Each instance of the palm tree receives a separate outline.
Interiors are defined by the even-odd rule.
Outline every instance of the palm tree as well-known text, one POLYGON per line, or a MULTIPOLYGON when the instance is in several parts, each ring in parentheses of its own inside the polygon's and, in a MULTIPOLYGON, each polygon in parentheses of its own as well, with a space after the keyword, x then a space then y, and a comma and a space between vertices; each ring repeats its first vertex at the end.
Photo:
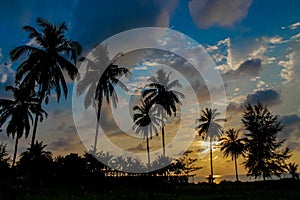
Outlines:
POLYGON ((155 77, 151 76, 148 81, 150 81, 150 82, 145 90, 143 90, 142 95, 143 99, 145 96, 145 100, 151 102, 151 104, 157 104, 161 105, 164 109, 158 109, 158 112, 161 117, 162 142, 163 150, 163 155, 165 158, 165 141, 164 120, 166 116, 165 117, 166 114, 170 116, 173 114, 176 116, 177 104, 181 105, 180 98, 184 98, 184 94, 181 93, 172 89, 175 87, 182 87, 178 80, 174 80, 170 82, 170 78, 171 72, 167 75, 165 71, 163 69, 159 69, 156 73, 158 77, 155 77))
POLYGON ((199 124, 196 128, 196 131, 197 129, 199 135, 202 136, 202 139, 207 138, 209 138, 210 150, 210 163, 211 173, 208 179, 210 183, 213 183, 214 178, 213 177, 213 169, 212 150, 212 143, 214 138, 217 137, 222 134, 223 130, 221 125, 217 122, 225 121, 227 120, 220 118, 216 119, 220 114, 217 110, 217 109, 206 108, 201 110, 201 114, 200 118, 196 120, 199 124))
POLYGON ((22 88, 10 86, 6 86, 6 90, 11 90, 14 98, 13 100, 9 99, 0 99, 0 128, 5 122, 9 121, 6 128, 6 132, 8 136, 11 135, 15 140, 15 145, 12 165, 13 168, 15 163, 17 152, 18 145, 18 141, 25 133, 25 138, 27 138, 29 134, 30 128, 33 120, 32 113, 34 113, 39 116, 42 121, 43 115, 47 115, 45 111, 38 106, 38 100, 33 93, 29 93, 22 88))
POLYGON ((89 107, 92 103, 96 109, 97 121, 95 137, 94 142, 94 154, 96 155, 98 135, 100 123, 101 110, 103 99, 106 99, 108 105, 111 99, 114 107, 116 107, 118 102, 118 98, 115 90, 115 86, 119 86, 123 90, 127 91, 127 88, 118 78, 124 75, 127 76, 131 74, 129 70, 114 64, 115 60, 123 54, 117 54, 110 62, 107 56, 108 53, 106 47, 98 46, 93 53, 92 59, 85 58, 81 59, 87 61, 87 70, 83 78, 78 82, 77 89, 78 95, 82 95, 86 91, 86 95, 84 100, 85 108, 89 107))
POLYGON ((44 150, 48 146, 46 145, 45 145, 41 142, 36 141, 35 145, 29 147, 25 152, 21 153, 20 158, 20 160, 18 168, 26 175, 30 175, 31 181, 33 181, 33 183, 40 183, 43 179, 45 182, 51 173, 53 160, 52 159, 52 153, 49 151, 44 150), (46 171, 47 173, 44 172, 46 171))
POLYGON ((293 179, 299 180, 299 174, 297 173, 298 163, 297 165, 294 161, 294 163, 290 163, 287 165, 287 169, 288 171, 291 175, 293 179))
POLYGON ((32 162, 37 163, 37 164, 43 160, 52 160, 52 153, 49 151, 44 150, 47 146, 48 145, 44 145, 43 142, 40 142, 36 141, 36 142, 33 146, 33 150, 31 145, 26 151, 21 154, 20 159, 27 162, 32 162))
MULTIPOLYGON (((15 79, 16 83, 20 83, 26 87, 26 90, 36 91, 39 98, 39 102, 40 108, 44 100, 47 104, 50 96, 53 89, 56 93, 58 102, 59 102, 62 92, 67 99, 68 89, 67 84, 63 72, 66 72, 73 81, 78 72, 77 68, 75 66, 76 60, 81 53, 82 49, 78 42, 73 41, 65 37, 65 33, 67 32, 68 28, 66 23, 63 23, 57 26, 53 25, 46 21, 40 18, 37 18, 36 22, 41 31, 40 32, 31 26, 24 26, 23 30, 29 33, 28 37, 32 40, 34 44, 18 46, 10 51, 10 57, 13 62, 25 55, 28 57, 17 67, 15 79)), ((34 145, 39 117, 39 115, 35 116, 31 145, 34 145)))
POLYGON ((229 156, 231 156, 234 161, 235 164, 236 180, 239 181, 238 176, 237 162, 237 158, 241 155, 244 156, 245 152, 245 145, 246 139, 244 138, 239 138, 239 130, 236 130, 232 128, 227 131, 226 130, 226 135, 225 135, 220 139, 221 145, 221 151, 223 151, 223 155, 227 158, 229 156))
POLYGON ((151 109, 153 105, 148 101, 141 101, 141 106, 136 105, 133 109, 133 110, 137 112, 133 114, 133 119, 135 123, 133 128, 135 129, 136 133, 140 133, 144 139, 145 137, 146 139, 147 148, 148 160, 148 169, 150 166, 150 158, 149 141, 149 137, 151 140, 154 132, 156 136, 158 131, 157 128, 159 126, 160 122, 156 112, 152 109, 151 109))

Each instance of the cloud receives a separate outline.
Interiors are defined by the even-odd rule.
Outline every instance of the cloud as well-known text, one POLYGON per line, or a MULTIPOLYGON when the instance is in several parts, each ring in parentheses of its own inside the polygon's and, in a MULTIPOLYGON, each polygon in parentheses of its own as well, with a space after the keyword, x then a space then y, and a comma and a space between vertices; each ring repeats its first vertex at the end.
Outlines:
POLYGON ((220 40, 216 45, 207 47, 206 50, 211 53, 212 56, 218 66, 215 68, 218 70, 222 73, 225 73, 233 69, 235 64, 232 56, 231 41, 231 39, 229 38, 225 38, 224 40, 220 40))
POLYGON ((76 149, 78 149, 79 145, 82 149, 82 144, 80 140, 77 135, 73 134, 74 135, 69 135, 69 137, 61 137, 56 140, 52 142, 48 145, 50 150, 53 151, 63 152, 64 153, 72 151, 76 149))
POLYGON ((250 6, 252 2, 251 0, 225 0, 221 1, 217 0, 203 0, 199 1, 197 0, 193 0, 188 3, 190 13, 194 22, 198 28, 208 28, 214 26, 228 27, 232 26, 237 22, 241 21, 247 14, 250 6))
POLYGON ((292 81, 294 73, 294 70, 293 70, 295 63, 295 53, 291 53, 287 55, 286 56, 286 60, 282 60, 278 62, 278 65, 283 67, 280 74, 281 78, 284 80, 283 84, 286 84, 292 81))
POLYGON ((5 87, 14 83, 14 72, 11 68, 11 63, 9 63, 3 62, 5 63, 0 63, 0 90, 1 98, 11 97, 10 96, 5 90, 5 87))
POLYGON ((261 46, 257 49, 253 50, 249 55, 252 57, 256 57, 266 52, 267 48, 268 47, 261 45, 263 46, 261 46))
POLYGON ((299 116, 295 114, 290 114, 292 115, 285 115, 281 117, 281 123, 284 127, 282 131, 279 133, 278 137, 280 140, 285 139, 286 139, 286 146, 290 148, 292 150, 300 150, 299 146, 300 146, 299 134, 300 130, 299 128, 300 126, 300 118, 299 116))
POLYGON ((283 39, 283 37, 279 36, 267 37, 263 36, 262 39, 264 41, 267 43, 272 44, 279 44, 284 42, 283 39))
POLYGON ((240 112, 244 109, 243 105, 239 104, 235 102, 230 102, 228 105, 226 110, 228 111, 226 112, 231 112, 233 113, 240 112))
POLYGON ((292 30, 296 29, 300 26, 300 22, 296 22, 296 23, 290 25, 289 28, 292 30))
POLYGON ((244 61, 239 65, 238 69, 234 70, 232 70, 228 71, 225 75, 227 75, 240 78, 241 77, 248 76, 253 77, 258 76, 261 69, 262 69, 261 62, 262 64, 262 60, 258 58, 253 58, 255 59, 249 59, 244 61))
POLYGON ((140 71, 141 70, 147 70, 148 68, 148 66, 144 65, 142 66, 138 66, 134 67, 134 70, 140 71))
POLYGON ((282 125, 287 126, 296 126, 300 124, 300 117, 298 115, 294 114, 290 115, 286 115, 282 117, 281 118, 282 125))
POLYGON ((90 48, 96 44, 113 35, 126 30, 135 28, 156 26, 163 27, 169 27, 169 16, 170 14, 176 6, 178 1, 174 0, 159 1, 153 0, 148 1, 132 0, 128 3, 127 1, 117 1, 113 3, 104 1, 93 0, 88 2, 84 1, 79 1, 74 12, 73 22, 73 29, 77 31, 72 33, 79 39, 80 39, 81 43, 90 48))
POLYGON ((297 40, 300 39, 300 33, 297 34, 292 36, 291 39, 297 40))
POLYGON ((254 92, 256 93, 250 94, 248 95, 245 101, 245 104, 255 104, 259 101, 263 103, 264 104, 270 105, 274 105, 280 103, 281 101, 281 97, 279 92, 275 90, 271 89, 268 90, 258 91, 254 92))

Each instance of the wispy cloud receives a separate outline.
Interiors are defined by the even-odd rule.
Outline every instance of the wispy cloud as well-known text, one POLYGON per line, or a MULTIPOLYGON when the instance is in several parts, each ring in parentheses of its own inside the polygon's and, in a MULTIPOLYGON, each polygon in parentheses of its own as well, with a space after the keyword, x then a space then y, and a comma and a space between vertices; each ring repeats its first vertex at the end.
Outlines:
POLYGON ((289 53, 291 54, 286 55, 286 60, 280 60, 278 63, 278 65, 282 66, 283 68, 281 71, 280 75, 283 80, 284 80, 283 84, 286 84, 290 82, 293 78, 293 68, 295 64, 295 54, 293 53, 289 53))
POLYGON ((300 22, 297 22, 293 24, 288 27, 293 30, 294 29, 298 28, 300 26, 300 22))
POLYGON ((193 0, 189 2, 189 10, 194 22, 198 28, 208 28, 214 26, 228 27, 232 26, 237 22, 241 21, 248 13, 248 10, 252 2, 251 0, 225 0, 221 1, 215 0, 203 0, 199 1, 197 0, 193 0))

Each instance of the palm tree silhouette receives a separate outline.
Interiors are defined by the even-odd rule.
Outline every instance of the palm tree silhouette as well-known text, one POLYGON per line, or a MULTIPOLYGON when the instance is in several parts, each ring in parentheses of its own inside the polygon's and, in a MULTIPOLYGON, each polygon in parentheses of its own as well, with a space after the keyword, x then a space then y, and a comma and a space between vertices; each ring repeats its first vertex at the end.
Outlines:
POLYGON ((299 180, 299 174, 297 173, 298 165, 298 163, 297 165, 294 161, 294 163, 290 163, 287 165, 287 169, 288 171, 291 175, 293 179, 299 180))
POLYGON ((213 176, 213 172, 212 147, 212 142, 215 137, 217 137, 222 134, 223 130, 222 131, 222 126, 217 123, 221 121, 226 121, 226 120, 221 118, 217 119, 216 119, 220 114, 217 110, 217 109, 206 108, 201 110, 201 114, 200 118, 196 120, 199 124, 196 128, 196 131, 197 129, 199 135, 202 136, 202 139, 207 138, 209 138, 210 150, 210 163, 211 173, 208 179, 211 184, 214 180, 213 176))
POLYGON ((33 113, 40 117, 41 121, 43 119, 43 115, 48 115, 38 104, 38 99, 35 97, 33 92, 29 93, 23 88, 16 87, 10 86, 6 86, 6 90, 12 91, 14 99, 13 100, 9 99, 0 99, 0 128, 5 122, 9 121, 6 128, 6 132, 8 136, 11 135, 15 140, 15 145, 13 158, 12 167, 14 167, 17 153, 18 144, 18 140, 25 134, 25 138, 27 138, 29 134, 30 128, 33 120, 32 113, 33 113))
POLYGON ((46 179, 46 177, 50 175, 52 160, 52 153, 49 151, 44 150, 48 146, 40 142, 36 141, 36 142, 32 147, 30 144, 30 146, 25 152, 21 153, 20 158, 19 168, 24 171, 24 173, 31 176, 31 181, 35 182, 36 183, 40 183, 40 182, 43 178, 46 179), (44 172, 47 171, 47 173, 44 172))
POLYGON ((42 143, 44 142, 40 142, 36 141, 37 142, 33 145, 33 149, 31 145, 26 151, 21 154, 21 159, 24 159, 29 161, 29 162, 33 160, 41 160, 45 159, 52 160, 52 153, 49 151, 45 151, 44 149, 48 146, 42 143), (32 152, 32 154, 29 153, 32 152))
POLYGON ((184 94, 181 93, 172 89, 172 88, 177 87, 182 87, 178 80, 174 80, 170 82, 170 78, 171 72, 167 75, 165 71, 163 69, 159 69, 156 73, 157 77, 152 76, 147 80, 151 82, 148 84, 146 89, 142 91, 142 97, 147 101, 151 102, 151 104, 158 104, 162 106, 164 108, 158 108, 158 113, 161 117, 162 142, 163 150, 163 155, 165 158, 165 142, 164 119, 166 118, 166 114, 170 116, 173 114, 176 116, 177 104, 181 105, 180 98, 184 98, 184 94))
POLYGON ((236 130, 232 128, 227 131, 226 130, 226 135, 223 135, 220 140, 221 144, 221 151, 223 151, 224 158, 225 157, 231 156, 234 161, 235 165, 236 180, 239 181, 238 177, 237 160, 237 159, 240 155, 245 156, 245 145, 246 139, 244 138, 239 138, 239 130, 236 130))
POLYGON ((94 154, 96 154, 97 146, 98 135, 99 131, 101 110, 103 99, 107 99, 106 100, 109 105, 110 99, 114 107, 116 107, 118 102, 117 94, 115 90, 115 86, 118 86, 122 89, 126 91, 129 89, 117 78, 124 75, 127 76, 131 74, 129 70, 125 68, 119 66, 113 63, 123 54, 118 54, 110 61, 108 57, 107 47, 105 46, 98 45, 95 50, 91 53, 93 58, 82 58, 82 61, 86 61, 87 70, 84 76, 78 83, 77 87, 77 91, 78 95, 82 95, 86 90, 86 95, 84 101, 84 105, 87 109, 92 103, 96 110, 97 122, 94 143, 94 154))
POLYGON ((156 136, 158 131, 157 128, 160 124, 160 120, 158 116, 157 117, 157 112, 152 109, 153 104, 150 103, 150 101, 142 101, 141 99, 141 106, 135 105, 132 110, 136 111, 133 116, 133 119, 135 123, 133 128, 134 128, 136 133, 140 133, 144 139, 145 137, 146 139, 147 148, 148 160, 148 167, 149 169, 151 163, 150 160, 149 139, 150 138, 151 140, 154 132, 156 136))
MULTIPOLYGON (((23 58, 24 54, 29 56, 17 67, 15 79, 16 83, 20 83, 25 86, 27 90, 37 91, 40 108, 44 99, 47 104, 52 91, 55 90, 57 96, 57 100, 59 103, 62 92, 67 99, 68 89, 64 76, 63 71, 67 72, 68 75, 73 81, 78 72, 77 68, 75 66, 76 60, 81 53, 82 49, 79 43, 71 40, 65 37, 65 33, 67 32, 68 28, 66 23, 63 23, 57 26, 53 25, 46 21, 40 18, 37 18, 36 22, 41 31, 40 32, 31 26, 24 26, 23 30, 29 33, 28 37, 33 40, 35 44, 18 46, 10 51, 10 57, 13 62, 20 58, 23 58)), ((34 145, 37 129, 37 124, 39 119, 39 115, 35 116, 32 138, 31 145, 34 145)))

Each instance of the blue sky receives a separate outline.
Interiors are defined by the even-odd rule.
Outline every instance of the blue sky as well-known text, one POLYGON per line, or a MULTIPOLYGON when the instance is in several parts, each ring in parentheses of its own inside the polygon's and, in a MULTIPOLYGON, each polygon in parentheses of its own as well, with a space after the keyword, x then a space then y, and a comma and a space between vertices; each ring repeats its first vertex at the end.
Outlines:
MULTIPOLYGON (((278 0, 181 0, 173 0, 159 1, 155 0, 107 1, 84 1, 80 0, 72 1, 63 1, 53 0, 37 1, 33 0, 27 1, 16 0, 14 1, 1 1, 0 18, 0 97, 8 97, 3 88, 12 83, 16 64, 12 64, 9 60, 8 54, 11 49, 19 45, 28 44, 27 34, 21 31, 23 25, 35 25, 35 19, 40 16, 51 22, 56 23, 66 22, 70 28, 67 36, 81 43, 85 53, 89 52, 93 46, 113 35, 129 29, 143 27, 165 27, 181 32, 195 40, 203 46, 216 63, 216 68, 221 74, 226 88, 227 108, 225 130, 232 127, 241 128, 241 117, 244 103, 253 103, 259 99, 268 105, 272 112, 279 115, 282 122, 287 127, 279 134, 279 138, 288 138, 286 143, 292 150, 294 155, 291 160, 300 163, 300 104, 299 85, 300 45, 300 2, 291 0, 286 2, 278 0)), ((72 116, 71 95, 69 95, 69 99, 58 104, 54 100, 46 108, 49 114, 48 120, 39 125, 38 139, 44 141, 55 154, 63 154, 75 151, 81 153, 85 150, 76 132, 72 116)), ((222 159, 222 155, 216 150, 215 157, 216 174, 232 174, 232 164, 230 160, 222 159)), ((208 174, 207 156, 200 159, 199 164, 206 167, 199 173, 208 174)), ((12 149, 12 140, 1 134, 0 139, 8 143, 8 149, 12 149)), ((30 140, 22 140, 20 147, 20 152, 26 148, 30 140)), ((159 145, 159 138, 153 142, 153 146, 159 145)), ((148 76, 150 72, 145 72, 144 77, 148 76)), ((74 85, 70 82, 70 91, 74 85)), ((133 60, 130 64, 137 64, 133 60)), ((138 63, 143 67, 143 62, 138 63)), ((143 75, 141 70, 138 75, 143 75)), ((195 143, 194 149, 198 148, 195 143)))

